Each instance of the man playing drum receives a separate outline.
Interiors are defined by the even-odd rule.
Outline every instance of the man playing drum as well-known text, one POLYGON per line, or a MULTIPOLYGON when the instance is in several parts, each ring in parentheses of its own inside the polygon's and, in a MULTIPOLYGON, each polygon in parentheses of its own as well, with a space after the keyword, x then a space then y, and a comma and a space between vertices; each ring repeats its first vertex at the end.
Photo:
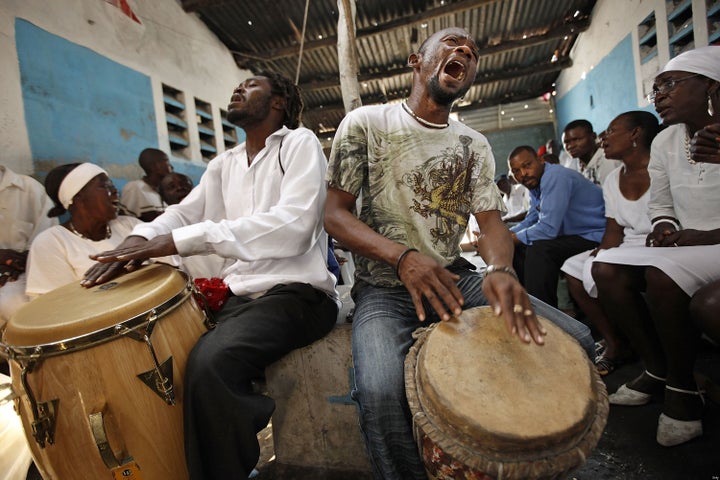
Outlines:
POLYGON ((431 35, 407 61, 414 73, 410 96, 403 104, 362 107, 348 113, 335 136, 328 173, 328 196, 324 223, 329 233, 354 253, 357 270, 353 296, 356 306, 353 324, 353 356, 356 383, 353 395, 360 405, 360 422, 377 479, 427 479, 412 433, 412 426, 404 388, 403 361, 413 341, 412 331, 429 322, 449 319, 467 308, 489 304, 521 342, 543 345, 545 331, 536 317, 536 312, 554 321, 580 341, 588 352, 594 348, 588 328, 527 295, 512 268, 513 246, 509 231, 500 218, 505 209, 500 193, 494 183, 494 160, 486 137, 449 117, 453 102, 465 94, 474 82, 480 51, 468 32, 459 28, 449 28, 431 35), (488 266, 483 278, 462 261, 459 245, 471 214, 476 217, 481 233, 477 248, 488 266), (359 219, 353 214, 358 196, 363 197, 359 219))
POLYGON ((90 286, 107 281, 127 269, 133 269, 146 258, 177 254, 182 256, 216 254, 235 261, 223 273, 223 281, 233 293, 216 316, 217 327, 199 339, 188 359, 184 395, 185 451, 191 480, 247 478, 260 456, 256 433, 266 426, 274 409, 274 400, 253 392, 250 380, 264 376, 264 368, 297 347, 305 346, 328 333, 335 323, 338 309, 334 278, 326 267, 327 235, 323 230, 322 219, 326 192, 323 181, 327 163, 320 144, 312 131, 298 127, 302 103, 298 87, 282 76, 265 72, 246 80, 234 90, 228 109, 228 119, 245 130, 247 141, 212 160, 199 183, 181 204, 173 205, 151 223, 139 225, 118 249, 92 256, 100 262, 87 272, 82 285, 90 286))

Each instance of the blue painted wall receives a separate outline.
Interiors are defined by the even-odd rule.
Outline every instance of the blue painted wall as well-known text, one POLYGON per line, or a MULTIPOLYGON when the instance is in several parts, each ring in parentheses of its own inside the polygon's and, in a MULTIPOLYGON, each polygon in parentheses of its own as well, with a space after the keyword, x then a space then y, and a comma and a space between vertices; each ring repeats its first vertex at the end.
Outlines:
POLYGON ((586 79, 580 82, 571 90, 556 102, 557 122, 558 128, 557 137, 560 141, 564 126, 572 120, 583 118, 591 122, 596 132, 600 134, 617 115, 630 110, 645 110, 655 113, 653 106, 639 109, 635 82, 636 76, 632 48, 632 36, 628 35, 597 65, 591 71, 586 74, 586 79))
MULTIPOLYGON (((148 147, 158 147, 157 128, 150 77, 114 62, 99 54, 45 31, 22 19, 16 19, 15 28, 26 122, 35 169, 42 176, 56 165, 80 161, 89 161, 115 171, 117 166, 136 165, 139 152, 148 147)), ((112 178, 120 189, 127 178, 112 178)))

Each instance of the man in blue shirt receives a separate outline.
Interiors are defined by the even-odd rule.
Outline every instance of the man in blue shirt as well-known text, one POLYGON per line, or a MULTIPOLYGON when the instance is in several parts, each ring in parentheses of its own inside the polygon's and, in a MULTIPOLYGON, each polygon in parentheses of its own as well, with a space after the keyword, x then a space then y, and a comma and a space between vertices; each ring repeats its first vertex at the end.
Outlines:
POLYGON ((515 244, 514 267, 527 291, 552 306, 557 307, 557 287, 560 268, 566 259, 576 254, 595 248, 601 240, 605 230, 604 202, 601 188, 589 181, 578 172, 559 165, 549 164, 537 156, 535 150, 529 146, 521 146, 514 149, 509 156, 510 171, 518 181, 530 190, 531 202, 527 216, 523 221, 511 228, 513 240, 515 244))

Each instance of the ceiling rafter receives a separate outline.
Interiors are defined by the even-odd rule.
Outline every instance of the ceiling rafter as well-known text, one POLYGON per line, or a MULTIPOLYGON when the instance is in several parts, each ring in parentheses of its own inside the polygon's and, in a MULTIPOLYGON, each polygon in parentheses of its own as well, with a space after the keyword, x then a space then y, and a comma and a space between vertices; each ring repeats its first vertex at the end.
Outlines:
MULTIPOLYGON (((465 0, 429 10, 425 12, 398 18, 380 25, 357 30, 356 36, 358 40, 372 36, 381 34, 413 24, 423 23, 429 20, 468 10, 498 0, 465 0)), ((586 31, 590 23, 589 16, 585 15, 568 21, 564 24, 554 28, 548 25, 538 27, 539 30, 545 29, 545 33, 529 36, 525 39, 511 40, 497 44, 480 46, 484 53, 490 54, 522 46, 530 46, 545 42, 549 39, 586 31)), ((288 56, 298 55, 299 45, 290 46, 264 52, 265 61, 275 61, 288 56)), ((306 52, 337 45, 337 36, 335 35, 305 42, 303 49, 306 52)), ((232 50, 233 54, 239 57, 253 59, 257 58, 257 53, 232 50)))
MULTIPOLYGON (((476 78, 474 85, 500 80, 512 78, 516 76, 527 75, 535 73, 537 68, 542 72, 560 71, 562 69, 572 66, 572 62, 568 56, 555 62, 549 61, 545 63, 531 65, 526 67, 504 68, 502 71, 480 72, 476 78)), ((358 78, 358 82, 366 82, 384 80, 396 76, 410 73, 412 71, 406 66, 401 67, 395 67, 384 70, 374 68, 370 71, 361 72, 358 78)), ((331 88, 336 88, 340 86, 339 75, 321 80, 304 83, 299 85, 302 90, 306 92, 331 88)))
MULTIPOLYGON (((568 56, 556 62, 549 61, 544 63, 525 66, 494 71, 482 76, 478 76, 473 84, 476 86, 519 77, 531 75, 540 75, 559 71, 572 65, 572 61, 568 56)), ((393 94, 376 94, 363 97, 363 104, 367 104, 390 101, 406 97, 409 93, 409 87, 393 94)), ((343 103, 335 103, 327 105, 306 105, 306 110, 314 112, 321 110, 325 112, 340 110, 344 110, 343 103)), ((502 103, 505 99, 501 99, 498 103, 502 103)), ((539 93, 545 93, 545 88, 539 93)), ((482 106, 487 106, 484 102, 482 106)))

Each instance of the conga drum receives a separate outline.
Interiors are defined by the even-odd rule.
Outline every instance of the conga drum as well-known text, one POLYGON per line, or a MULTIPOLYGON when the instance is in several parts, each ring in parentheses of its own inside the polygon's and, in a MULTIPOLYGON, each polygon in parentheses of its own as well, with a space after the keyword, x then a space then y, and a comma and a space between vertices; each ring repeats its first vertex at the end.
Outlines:
POLYGON ((405 362, 406 391, 413 420, 414 435, 429 478, 434 480, 457 479, 489 480, 550 479, 563 478, 581 465, 598 442, 607 421, 608 401, 604 384, 579 344, 561 329, 545 319, 538 319, 548 332, 543 346, 524 343, 509 333, 503 319, 495 316, 489 306, 465 310, 460 316, 416 331, 417 340, 411 348, 405 362))
POLYGON ((206 328, 206 317, 191 295, 191 284, 183 273, 166 265, 154 264, 120 277, 111 282, 87 289, 74 282, 50 292, 25 305, 10 319, 3 335, 3 350, 10 360, 11 377, 18 409, 35 461, 45 480, 94 480, 109 479, 180 480, 188 478, 184 455, 182 407, 183 377, 189 352, 206 328))

